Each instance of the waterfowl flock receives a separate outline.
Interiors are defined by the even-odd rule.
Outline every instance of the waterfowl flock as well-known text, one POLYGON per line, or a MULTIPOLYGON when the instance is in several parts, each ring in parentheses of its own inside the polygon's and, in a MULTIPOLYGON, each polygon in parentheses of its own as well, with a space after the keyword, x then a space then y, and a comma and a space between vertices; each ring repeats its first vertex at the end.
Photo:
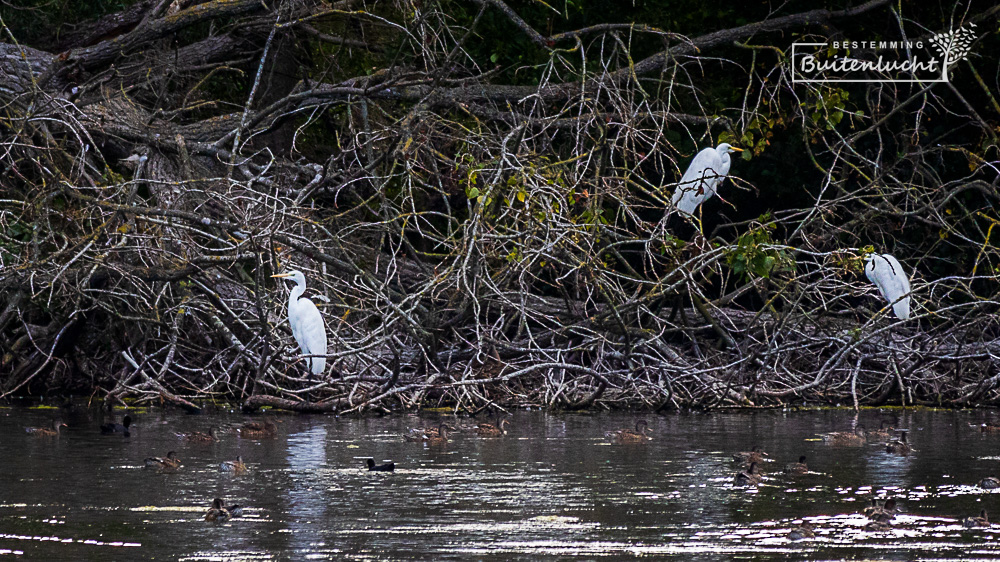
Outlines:
MULTIPOLYGON (((914 451, 907 438, 908 430, 896 428, 883 422, 878 430, 867 431, 860 425, 852 431, 841 431, 821 434, 822 442, 832 446, 859 446, 871 443, 884 444, 886 453, 905 456, 914 451), (893 439, 893 434, 899 435, 893 439)), ((758 445, 751 450, 733 454, 733 460, 744 465, 733 477, 733 485, 737 487, 758 486, 764 482, 764 475, 761 468, 762 464, 767 461, 768 454, 758 445)), ((898 502, 893 496, 880 501, 875 497, 871 497, 871 503, 859 512, 869 520, 862 529, 871 532, 885 532, 891 530, 894 518, 899 512, 898 502)), ((781 472, 788 476, 811 474, 807 465, 807 457, 802 454, 796 462, 786 464, 781 472)), ((799 540, 815 537, 815 530, 809 522, 804 521, 801 525, 793 527, 786 537, 792 540, 799 540)), ((970 516, 960 520, 965 528, 991 527, 986 510, 982 509, 978 516, 970 516)), ((989 489, 1000 488, 1000 478, 990 476, 982 479, 977 484, 980 488, 989 489)), ((994 426, 971 426, 983 432, 990 431, 982 428, 994 426)))
MULTIPOLYGON (((867 430, 860 425, 850 430, 821 434, 822 440, 829 446, 855 446, 859 444, 880 444, 888 454, 906 455, 914 451, 908 439, 908 431, 883 422, 877 430, 867 430)), ((485 438, 503 437, 509 434, 510 419, 498 418, 493 422, 474 425, 439 422, 436 426, 414 428, 401 436, 404 441, 440 446, 449 443, 454 435, 463 433, 485 438)), ((769 454, 759 445, 754 445, 750 450, 731 453, 733 460, 741 465, 729 481, 733 487, 768 486, 771 479, 765 466, 772 461, 769 454)), ((193 431, 175 434, 178 439, 193 444, 218 442, 226 433, 236 433, 240 438, 255 439, 275 438, 278 434, 278 424, 268 417, 264 421, 246 423, 221 430, 213 426, 207 432, 193 431)), ((863 529, 870 532, 885 532, 893 529, 893 522, 900 511, 896 497, 881 499, 873 497, 870 504, 859 512, 868 519, 863 529)), ((613 444, 632 444, 648 442, 653 438, 646 420, 638 420, 633 427, 605 432, 604 437, 613 444)), ((144 459, 144 467, 160 472, 174 472, 182 468, 183 464, 176 451, 170 450, 163 456, 151 456, 144 459)), ((212 522, 226 522, 242 513, 242 506, 227 506, 222 498, 215 498, 203 519, 212 522)), ((133 418, 127 414, 120 423, 113 421, 100 425, 100 433, 128 437, 135 427, 133 418)), ((806 455, 799 455, 797 461, 778 466, 786 478, 821 474, 810 471, 806 455)), ((53 420, 46 426, 24 428, 27 434, 37 437, 58 437, 67 425, 59 420, 53 420)), ((374 457, 361 457, 363 464, 361 469, 370 472, 394 473, 397 464, 389 459, 379 464, 374 457)), ((248 473, 248 467, 241 456, 218 463, 220 472, 238 475, 248 473)), ((810 522, 804 520, 787 533, 790 540, 802 540, 815 537, 817 532, 810 522)), ((957 519, 966 528, 991 527, 986 509, 981 509, 979 514, 957 519)), ((986 476, 976 484, 983 489, 1000 489, 1000 477, 986 476)), ((970 426, 976 431, 986 431, 983 424, 970 426)))

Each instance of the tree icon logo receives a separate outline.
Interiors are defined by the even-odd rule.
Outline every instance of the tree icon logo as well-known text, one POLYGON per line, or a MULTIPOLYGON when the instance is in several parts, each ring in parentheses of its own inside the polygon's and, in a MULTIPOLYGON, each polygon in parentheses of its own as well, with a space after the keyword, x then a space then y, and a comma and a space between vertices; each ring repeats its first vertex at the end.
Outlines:
POLYGON ((937 33, 926 39, 901 39, 887 38, 875 40, 840 39, 824 42, 793 42, 791 51, 792 83, 862 82, 901 83, 932 83, 949 81, 949 69, 955 64, 968 56, 976 39, 975 23, 969 23, 949 31, 937 33))
POLYGON ((967 56, 976 37, 974 30, 976 23, 969 23, 968 27, 963 26, 955 30, 936 34, 929 39, 930 43, 942 57, 941 81, 948 82, 948 70, 951 65, 961 60, 967 56))

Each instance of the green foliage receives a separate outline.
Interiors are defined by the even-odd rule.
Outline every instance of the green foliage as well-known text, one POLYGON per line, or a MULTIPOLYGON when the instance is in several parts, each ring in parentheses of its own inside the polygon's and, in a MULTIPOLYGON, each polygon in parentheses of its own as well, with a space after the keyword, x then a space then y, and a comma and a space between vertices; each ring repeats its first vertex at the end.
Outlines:
MULTIPOLYGON (((807 101, 801 102, 813 125, 828 130, 833 130, 842 120, 845 115, 845 109, 850 93, 844 89, 824 87, 818 91, 818 95, 807 101)), ((864 115, 859 110, 858 115, 864 115)))
POLYGON ((719 136, 718 143, 726 142, 736 147, 744 149, 741 157, 748 161, 754 156, 760 156, 770 144, 770 140, 774 135, 774 128, 785 124, 784 119, 778 111, 771 115, 758 114, 752 118, 745 129, 740 133, 732 133, 724 130, 719 136))
POLYGON ((30 241, 32 236, 32 229, 30 225, 15 219, 9 223, 0 223, 0 261, 4 266, 9 267, 17 260, 22 251, 24 245, 30 241))
POLYGON ((759 218, 759 223, 748 232, 740 235, 735 246, 728 251, 726 256, 727 262, 734 274, 738 275, 743 281, 749 281, 755 278, 769 278, 773 273, 793 270, 795 265, 792 257, 784 249, 766 248, 775 244, 771 234, 775 227, 774 223, 770 221, 769 215, 765 215, 759 218))

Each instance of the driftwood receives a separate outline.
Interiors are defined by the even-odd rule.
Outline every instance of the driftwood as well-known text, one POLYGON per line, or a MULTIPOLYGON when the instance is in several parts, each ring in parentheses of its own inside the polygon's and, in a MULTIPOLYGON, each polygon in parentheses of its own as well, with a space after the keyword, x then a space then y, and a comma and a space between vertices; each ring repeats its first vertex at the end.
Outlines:
MULTIPOLYGON (((817 41, 900 26, 888 0, 874 0, 843 10, 782 12, 748 24, 686 36, 649 23, 608 21, 577 29, 554 29, 499 0, 476 0, 470 14, 448 13, 442 4, 234 0, 144 1, 37 44, 20 44, 17 29, 0 39, 0 143, 0 396, 100 390, 111 399, 159 400, 194 410, 206 398, 307 412, 346 412, 445 405, 476 411, 498 404, 567 409, 761 407, 793 402, 976 405, 1000 400, 997 253, 993 236, 998 217, 997 89, 976 72, 998 64, 995 35, 984 34, 977 56, 954 66, 952 82, 901 87, 792 85, 785 53, 790 34, 817 41), (702 228, 669 212, 670 192, 696 149, 715 144, 724 135, 754 157, 735 161, 721 193, 701 208, 702 228), (331 334, 326 374, 307 377, 283 316, 287 288, 272 284, 271 273, 301 268, 331 334), (914 274, 914 317, 900 323, 859 269, 866 246, 895 254, 914 274), (497 31, 482 27, 485 13, 505 21, 537 64, 497 68, 474 42, 497 31), (722 87, 739 90, 734 108, 713 98, 722 87)), ((962 23, 995 21, 997 6, 964 12, 962 23)))

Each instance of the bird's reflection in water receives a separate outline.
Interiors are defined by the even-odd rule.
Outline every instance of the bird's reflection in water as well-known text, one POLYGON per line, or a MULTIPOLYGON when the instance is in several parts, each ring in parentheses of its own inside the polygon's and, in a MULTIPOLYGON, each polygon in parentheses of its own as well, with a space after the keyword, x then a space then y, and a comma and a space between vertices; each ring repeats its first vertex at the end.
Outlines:
POLYGON ((327 519, 325 495, 326 486, 317 476, 327 465, 326 443, 327 439, 327 429, 325 425, 316 425, 308 429, 288 436, 288 460, 291 484, 288 493, 289 515, 288 521, 291 534, 290 546, 294 552, 310 552, 323 545, 322 529, 313 522, 327 519))

